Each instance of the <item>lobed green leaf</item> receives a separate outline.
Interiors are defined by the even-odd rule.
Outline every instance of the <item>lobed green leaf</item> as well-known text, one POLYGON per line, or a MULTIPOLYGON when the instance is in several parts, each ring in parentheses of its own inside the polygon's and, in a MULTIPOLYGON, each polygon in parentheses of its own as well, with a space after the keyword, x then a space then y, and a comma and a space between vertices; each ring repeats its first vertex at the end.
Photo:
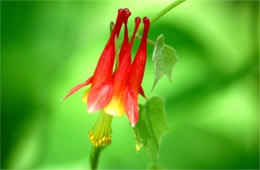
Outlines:
POLYGON ((166 75, 170 81, 171 83, 172 77, 173 68, 178 59, 175 49, 170 46, 166 45, 164 42, 164 37, 162 33, 157 39, 155 45, 152 58, 154 65, 154 74, 155 78, 154 79, 154 83, 152 89, 154 88, 157 83, 162 77, 164 75, 166 75))
POLYGON ((134 129, 134 131, 136 142, 136 150, 139 151, 139 150, 143 145, 146 150, 154 165, 157 165, 160 142, 162 137, 168 130, 169 129, 167 123, 166 118, 166 114, 164 106, 164 100, 160 97, 156 96, 147 100, 147 102, 143 105, 139 105, 139 119, 134 129))

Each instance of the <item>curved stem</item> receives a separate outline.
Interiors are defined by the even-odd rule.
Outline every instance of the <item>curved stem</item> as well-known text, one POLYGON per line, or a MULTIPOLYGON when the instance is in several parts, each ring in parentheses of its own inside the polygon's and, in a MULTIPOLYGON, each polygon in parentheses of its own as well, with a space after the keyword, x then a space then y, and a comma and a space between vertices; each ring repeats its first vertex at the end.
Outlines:
MULTIPOLYGON (((153 17, 152 17, 150 22, 151 24, 158 20, 160 18, 172 9, 182 3, 183 2, 187 0, 177 0, 175 1, 169 5, 161 11, 158 13, 153 17)), ((144 28, 143 26, 139 29, 138 33, 142 32, 144 28)), ((149 44, 155 45, 155 42, 154 42, 150 40, 150 42, 148 41, 149 44)), ((139 40, 138 35, 138 34, 136 36, 139 40)))
POLYGON ((185 1, 186 0, 178 0, 174 2, 169 5, 153 17, 151 19, 151 24, 158 20, 160 18, 168 12, 173 8, 185 1))
MULTIPOLYGON (((156 44, 157 43, 149 39, 147 39, 147 43, 152 45, 155 46, 156 44)), ((140 40, 141 40, 141 36, 137 35, 135 37, 140 40)))

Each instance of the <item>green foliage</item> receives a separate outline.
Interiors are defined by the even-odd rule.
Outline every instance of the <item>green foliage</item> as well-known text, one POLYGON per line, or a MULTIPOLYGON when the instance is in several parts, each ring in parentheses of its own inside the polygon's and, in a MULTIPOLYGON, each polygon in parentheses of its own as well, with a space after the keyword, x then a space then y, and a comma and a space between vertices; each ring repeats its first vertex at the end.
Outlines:
MULTIPOLYGON (((79 92, 63 104, 58 101, 74 83, 80 82, 88 76, 92 75, 101 52, 109 35, 106 28, 109 20, 114 19, 116 6, 123 6, 135 11, 132 15, 153 16, 170 1, 149 0, 143 1, 128 1, 64 1, 56 2, 48 1, 1 1, 1 138, 1 169, 90 169, 89 156, 92 147, 87 136, 99 114, 87 114, 85 105, 80 101, 83 94, 79 92), (149 9, 143 9, 149 2, 149 9)), ((184 4, 168 13, 162 18, 151 25, 150 38, 155 37, 163 31, 166 43, 173 45, 182 61, 174 69, 174 86, 170 86, 167 81, 159 81, 160 88, 156 87, 156 94, 163 95, 166 102, 167 118, 168 123, 173 130, 165 136, 160 147, 160 164, 170 169, 259 169, 259 37, 259 1, 202 1, 187 0, 184 4)), ((98 168, 103 169, 142 169, 146 167, 148 158, 144 152, 136 154, 132 147, 135 141, 132 139, 133 131, 128 122, 127 117, 113 118, 112 145, 101 153, 98 168)), ((152 95, 146 90, 150 88, 154 70, 151 62, 147 62, 146 73, 142 85, 148 97, 152 95)), ((148 56, 152 56, 151 46, 148 46, 148 56)), ((137 50, 138 42, 133 50, 137 50)))
POLYGON ((155 78, 154 79, 154 83, 152 89, 154 88, 157 83, 162 77, 164 75, 166 75, 171 82, 172 78, 172 74, 173 68, 175 64, 177 61, 177 55, 175 49, 170 46, 166 45, 164 42, 164 37, 162 33, 157 39, 155 45, 155 47, 153 53, 153 57, 152 57, 154 65, 154 74, 155 78))
POLYGON ((147 100, 147 101, 144 105, 140 105, 139 108, 140 109, 139 114, 139 120, 134 129, 135 136, 136 140, 136 146, 137 152, 143 145, 152 160, 153 164, 156 165, 158 161, 158 157, 160 142, 163 134, 168 131, 168 128, 166 120, 166 114, 164 106, 164 102, 162 98, 157 96, 156 96, 147 100))

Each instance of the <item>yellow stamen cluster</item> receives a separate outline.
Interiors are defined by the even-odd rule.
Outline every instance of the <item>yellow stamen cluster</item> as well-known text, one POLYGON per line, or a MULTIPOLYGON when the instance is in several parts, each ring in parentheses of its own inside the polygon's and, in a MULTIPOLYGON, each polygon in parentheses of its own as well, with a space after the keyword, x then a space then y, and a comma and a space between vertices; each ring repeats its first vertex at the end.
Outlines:
POLYGON ((111 129, 112 117, 113 116, 109 115, 103 111, 100 114, 98 119, 94 126, 89 132, 89 136, 88 136, 92 144, 96 147, 103 146, 103 147, 111 144, 111 135, 112 131, 111 129))
POLYGON ((92 144, 96 147, 110 145, 111 143, 111 136, 104 136, 101 138, 94 135, 92 130, 90 131, 89 132, 89 138, 92 144))

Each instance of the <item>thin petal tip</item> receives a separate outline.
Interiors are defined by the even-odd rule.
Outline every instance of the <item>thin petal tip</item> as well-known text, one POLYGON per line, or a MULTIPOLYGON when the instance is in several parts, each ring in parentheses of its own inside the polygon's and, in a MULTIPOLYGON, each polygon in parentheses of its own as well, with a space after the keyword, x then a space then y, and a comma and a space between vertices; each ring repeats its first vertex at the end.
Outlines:
POLYGON ((65 97, 60 100, 60 102, 64 102, 70 95, 66 95, 65 97))

